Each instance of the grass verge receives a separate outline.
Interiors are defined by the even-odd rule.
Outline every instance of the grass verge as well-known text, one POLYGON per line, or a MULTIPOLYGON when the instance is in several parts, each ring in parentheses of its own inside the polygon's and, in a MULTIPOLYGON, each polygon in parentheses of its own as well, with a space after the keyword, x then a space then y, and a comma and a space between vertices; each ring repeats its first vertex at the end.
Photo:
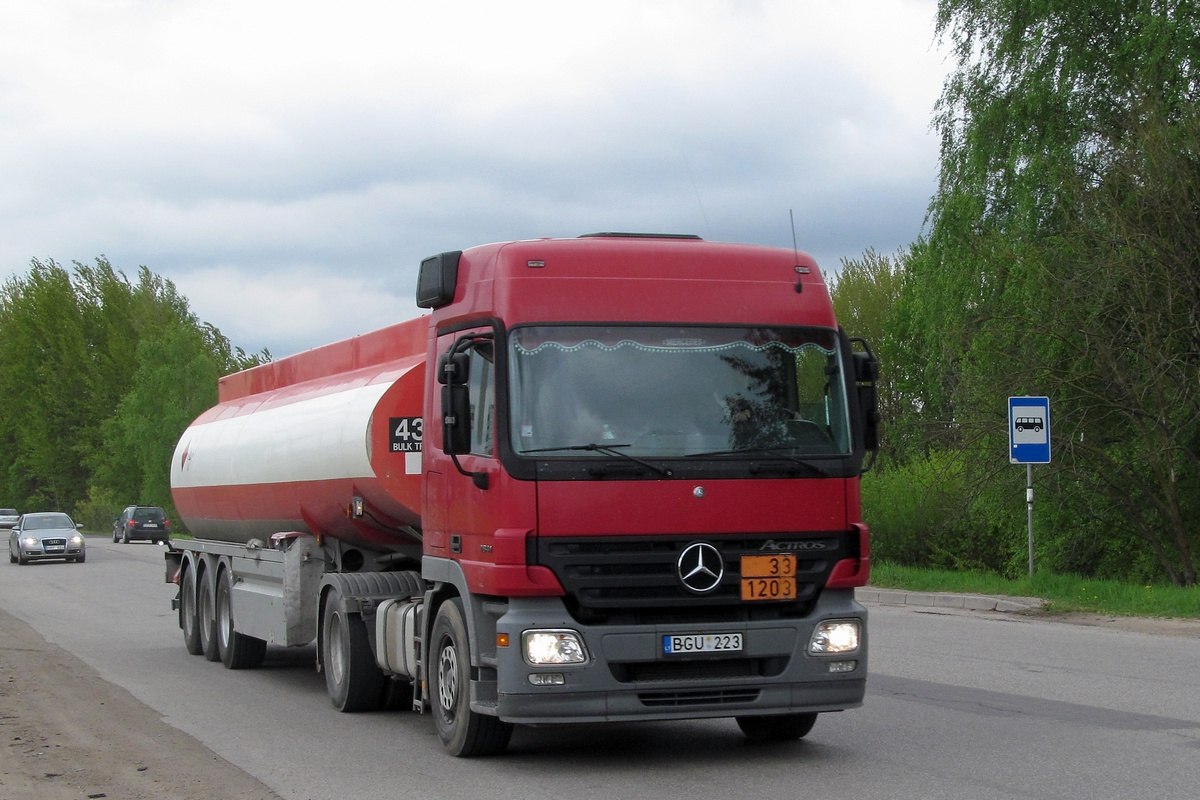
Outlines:
POLYGON ((873 563, 871 569, 871 585, 876 587, 931 592, 1037 597, 1046 601, 1046 612, 1088 612, 1118 616, 1181 618, 1200 619, 1200 587, 1182 588, 1169 585, 1142 585, 1109 580, 1093 580, 1071 575, 1054 575, 1047 573, 1035 573, 1034 577, 1011 580, 991 574, 905 567, 884 563, 873 563))

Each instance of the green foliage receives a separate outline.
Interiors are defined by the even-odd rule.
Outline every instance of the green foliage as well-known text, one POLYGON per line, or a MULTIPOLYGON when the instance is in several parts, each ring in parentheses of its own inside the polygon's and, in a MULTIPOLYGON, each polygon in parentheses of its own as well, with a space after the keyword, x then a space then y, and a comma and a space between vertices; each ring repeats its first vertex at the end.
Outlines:
POLYGON ((999 574, 1020 574, 1013 566, 1026 552, 1023 493, 1017 486, 971 480, 972 465, 964 462, 959 453, 937 451, 864 475, 862 482, 863 516, 871 528, 873 557, 905 566, 971 570, 999 574), (987 491, 973 493, 973 486, 981 483, 987 491))
POLYGON ((1000 572, 1018 575, 1024 561, 1010 514, 1016 469, 1004 464, 1007 395, 1046 394, 1052 399, 1054 465, 1039 470, 1037 558, 1055 569, 1078 569, 1097 575, 1163 575, 1182 586, 1196 583, 1195 552, 1200 543, 1200 305, 1200 13, 1193 3, 1164 0, 1095 1, 941 0, 938 32, 950 38, 956 63, 938 107, 935 125, 942 137, 941 169, 927 237, 907 257, 891 317, 900 404, 908 421, 892 437, 894 458, 906 469, 921 472, 921 460, 940 449, 959 453, 962 460, 962 546, 958 554, 1000 572), (981 558, 980 541, 989 535, 1010 543, 981 558))
POLYGON ((181 432, 199 413, 216 403, 217 377, 270 359, 268 352, 247 356, 210 325, 198 322, 172 284, 141 266, 136 284, 101 257, 92 266, 75 262, 73 276, 56 263, 33 261, 28 276, 11 278, 0 290, 0 489, 5 503, 25 511, 63 510, 75 513, 88 530, 106 531, 122 508, 130 504, 161 505, 173 512, 168 482, 171 453, 181 432))

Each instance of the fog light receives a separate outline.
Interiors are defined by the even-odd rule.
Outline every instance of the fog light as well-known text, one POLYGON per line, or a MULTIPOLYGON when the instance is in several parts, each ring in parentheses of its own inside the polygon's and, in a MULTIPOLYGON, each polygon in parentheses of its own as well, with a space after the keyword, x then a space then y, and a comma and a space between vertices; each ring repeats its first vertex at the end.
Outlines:
POLYGON ((524 658, 529 665, 559 664, 582 664, 588 662, 588 657, 579 634, 575 631, 563 630, 534 630, 523 632, 522 637, 524 658))
POLYGON ((829 662, 828 667, 828 671, 831 673, 848 673, 854 671, 857 666, 857 661, 852 660, 850 661, 839 661, 829 662))
POLYGON ((528 677, 530 683, 536 686, 542 686, 563 685, 565 682, 565 676, 561 673, 531 673, 528 677))
POLYGON ((834 620, 820 623, 814 631, 808 649, 810 654, 823 655, 830 655, 848 653, 856 651, 860 645, 860 624, 858 620, 834 620))

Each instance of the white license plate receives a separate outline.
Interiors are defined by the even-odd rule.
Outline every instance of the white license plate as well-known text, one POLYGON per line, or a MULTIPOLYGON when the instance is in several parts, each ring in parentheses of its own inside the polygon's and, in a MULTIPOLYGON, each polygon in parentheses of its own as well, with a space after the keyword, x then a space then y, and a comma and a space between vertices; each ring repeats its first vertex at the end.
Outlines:
POLYGON ((158 524, 156 523, 144 523, 143 526, 145 528, 155 528, 155 530, 158 526, 158 524))
POLYGON ((691 653, 736 652, 741 651, 743 647, 743 638, 741 633, 714 634, 663 635, 663 653, 671 655, 691 653))

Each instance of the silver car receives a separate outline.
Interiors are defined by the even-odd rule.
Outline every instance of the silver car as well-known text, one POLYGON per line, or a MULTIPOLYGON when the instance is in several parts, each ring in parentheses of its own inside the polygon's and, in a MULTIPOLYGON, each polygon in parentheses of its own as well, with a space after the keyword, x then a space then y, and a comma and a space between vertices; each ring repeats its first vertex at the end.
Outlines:
POLYGON ((33 560, 54 559, 81 562, 85 561, 85 541, 79 530, 82 526, 75 524, 67 514, 59 512, 24 513, 11 531, 9 543, 10 562, 24 565, 33 560))
POLYGON ((0 508, 0 528, 11 528, 15 526, 19 519, 19 515, 16 509, 10 508, 0 508))

